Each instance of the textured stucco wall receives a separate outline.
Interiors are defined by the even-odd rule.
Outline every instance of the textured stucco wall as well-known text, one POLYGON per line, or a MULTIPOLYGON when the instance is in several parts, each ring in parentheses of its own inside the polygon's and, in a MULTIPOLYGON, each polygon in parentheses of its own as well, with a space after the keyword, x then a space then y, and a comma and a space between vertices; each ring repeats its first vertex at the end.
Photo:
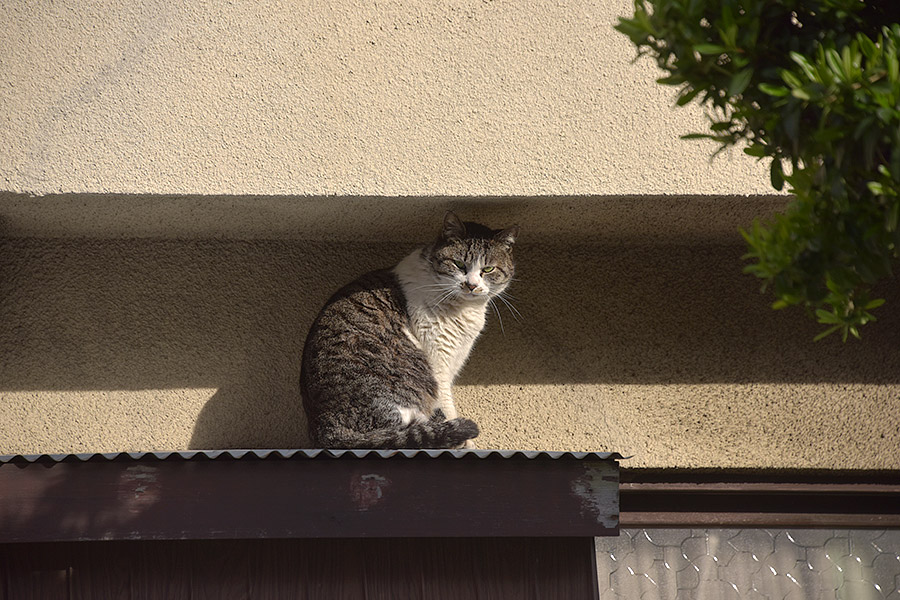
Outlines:
MULTIPOLYGON (((366 269, 390 265, 432 234, 446 208, 497 226, 518 222, 522 227, 519 279, 512 290, 521 320, 502 309, 503 329, 493 316, 456 388, 461 412, 482 424, 481 447, 565 450, 619 450, 633 467, 900 468, 900 358, 896 318, 887 311, 860 344, 811 343, 817 328, 797 313, 771 311, 756 282, 740 273, 743 247, 735 228, 778 208, 786 200, 768 195, 766 167, 736 152, 709 163, 710 147, 676 139, 703 126, 701 110, 672 110, 672 94, 653 83, 656 74, 647 63, 630 64, 634 50, 609 27, 630 3, 421 2, 417 3, 122 3, 12 2, 0 14, 6 44, 0 46, 0 332, 0 453, 302 446, 306 443, 297 387, 300 347, 314 312, 335 288, 366 269)), ((895 285, 884 294, 900 302, 895 285)))
MULTIPOLYGON (((297 385, 301 344, 314 314, 333 289, 362 271, 393 263, 415 245, 412 239, 428 239, 447 206, 495 225, 522 222, 518 280, 511 290, 520 320, 501 307, 503 327, 493 315, 456 389, 461 412, 482 424, 481 447, 569 450, 613 449, 635 457, 626 464, 636 467, 711 467, 898 468, 900 364, 897 317, 888 311, 861 344, 811 343, 817 328, 798 313, 771 312, 755 281, 740 273, 742 244, 733 229, 748 212, 774 208, 782 199, 583 199, 423 202, 408 199, 380 200, 386 215, 398 215, 400 232, 380 242, 357 239, 357 233, 329 241, 298 224, 296 236, 273 239, 221 235, 190 238, 70 237, 7 236, 0 246, 0 311, 0 438, 4 452, 130 450, 194 448, 303 446, 306 442, 297 385), (681 217, 699 211, 723 228, 717 233, 678 228, 681 217), (542 233, 540 221, 570 212, 582 223, 542 233), (678 235, 648 235, 639 216, 671 225, 678 235)), ((897 286, 884 291, 896 300, 897 286)))
POLYGON ((678 136, 703 126, 702 110, 674 110, 672 92, 653 83, 658 74, 648 62, 631 65, 636 50, 611 25, 630 8, 629 0, 561 3, 485 1, 365 2, 171 2, 163 0, 6 2, 0 14, 0 124, 0 183, 6 190, 34 193, 75 192, 233 194, 450 195, 729 193, 766 192, 764 167, 738 153, 709 166, 709 145, 678 142, 678 136))

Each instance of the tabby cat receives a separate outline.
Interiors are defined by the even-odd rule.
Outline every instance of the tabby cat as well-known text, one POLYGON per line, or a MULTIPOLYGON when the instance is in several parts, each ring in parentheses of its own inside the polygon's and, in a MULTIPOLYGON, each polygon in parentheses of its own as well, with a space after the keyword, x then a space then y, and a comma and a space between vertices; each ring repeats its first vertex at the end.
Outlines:
POLYGON ((312 442, 320 448, 439 448, 472 447, 471 439, 479 434, 478 426, 471 420, 458 417, 451 393, 451 385, 466 361, 484 325, 488 303, 506 289, 514 274, 512 250, 518 230, 517 226, 495 231, 477 223, 463 222, 452 211, 446 214, 440 236, 433 242, 411 253, 392 268, 368 273, 334 293, 311 326, 303 351, 300 388, 312 442))

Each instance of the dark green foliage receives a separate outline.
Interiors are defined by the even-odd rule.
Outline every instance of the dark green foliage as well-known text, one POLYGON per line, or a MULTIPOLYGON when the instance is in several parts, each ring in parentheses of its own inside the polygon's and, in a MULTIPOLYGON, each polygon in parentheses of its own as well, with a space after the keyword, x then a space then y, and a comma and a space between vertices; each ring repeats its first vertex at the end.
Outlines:
POLYGON ((786 211, 767 223, 756 222, 743 234, 749 246, 747 271, 759 277, 777 298, 772 307, 806 306, 826 328, 819 338, 834 332, 859 337, 859 326, 876 319, 870 312, 884 302, 870 297, 873 284, 888 276, 900 251, 900 103, 900 1, 864 2, 852 0, 635 0, 634 18, 620 20, 616 29, 628 36, 642 55, 651 55, 667 74, 658 82, 680 87, 679 106, 695 100, 708 107, 710 133, 684 135, 715 140, 724 148, 742 142, 748 154, 771 162, 771 185, 780 190, 786 181, 795 198, 786 211))

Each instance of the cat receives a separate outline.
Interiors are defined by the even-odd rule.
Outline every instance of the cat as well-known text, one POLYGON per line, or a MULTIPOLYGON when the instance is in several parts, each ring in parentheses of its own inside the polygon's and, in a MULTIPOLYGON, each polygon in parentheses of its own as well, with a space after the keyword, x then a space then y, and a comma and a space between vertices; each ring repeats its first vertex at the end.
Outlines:
POLYGON ((302 357, 300 388, 311 440, 319 448, 441 448, 474 447, 472 440, 481 432, 474 421, 459 417, 450 391, 454 380, 466 361, 484 325, 489 301, 505 291, 515 273, 512 250, 518 234, 517 225, 497 231, 473 222, 463 222, 452 212, 446 213, 438 239, 412 252, 392 268, 367 273, 334 293, 314 321, 306 339, 302 357))

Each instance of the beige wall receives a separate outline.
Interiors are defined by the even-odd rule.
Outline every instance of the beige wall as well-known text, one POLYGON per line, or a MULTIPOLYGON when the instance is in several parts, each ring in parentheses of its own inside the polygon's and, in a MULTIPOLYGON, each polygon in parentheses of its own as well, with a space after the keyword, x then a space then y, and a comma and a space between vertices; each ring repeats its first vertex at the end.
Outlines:
POLYGON ((366 269, 390 264, 432 233, 447 207, 495 226, 520 223, 519 279, 512 290, 521 320, 503 310, 503 330, 493 317, 456 389, 461 412, 482 424, 481 447, 563 450, 618 450, 636 467, 900 468, 899 355, 896 320, 888 310, 861 343, 810 342, 817 329, 798 312, 771 312, 755 281, 741 274, 743 246, 735 228, 779 208, 786 199, 768 195, 766 168, 737 152, 709 162, 710 147, 676 139, 703 126, 701 110, 672 110, 672 93, 657 86, 651 65, 630 63, 634 50, 609 27, 630 2, 518 3, 330 3, 147 3, 13 3, 0 14, 0 28, 11 42, 0 47, 0 359, 0 453, 64 452, 232 447, 297 447, 306 443, 297 386, 302 339, 317 308, 337 286, 366 269))
POLYGON ((484 195, 749 193, 765 192, 764 169, 739 154, 708 165, 709 145, 677 142, 677 137, 703 125, 701 110, 674 112, 671 92, 652 82, 658 76, 650 64, 630 65, 635 50, 610 27, 630 6, 629 0, 566 3, 489 1, 366 2, 340 1, 191 2, 70 0, 66 2, 6 2, 0 17, 0 95, 1 182, 6 190, 30 193, 61 192, 292 195, 484 195))

